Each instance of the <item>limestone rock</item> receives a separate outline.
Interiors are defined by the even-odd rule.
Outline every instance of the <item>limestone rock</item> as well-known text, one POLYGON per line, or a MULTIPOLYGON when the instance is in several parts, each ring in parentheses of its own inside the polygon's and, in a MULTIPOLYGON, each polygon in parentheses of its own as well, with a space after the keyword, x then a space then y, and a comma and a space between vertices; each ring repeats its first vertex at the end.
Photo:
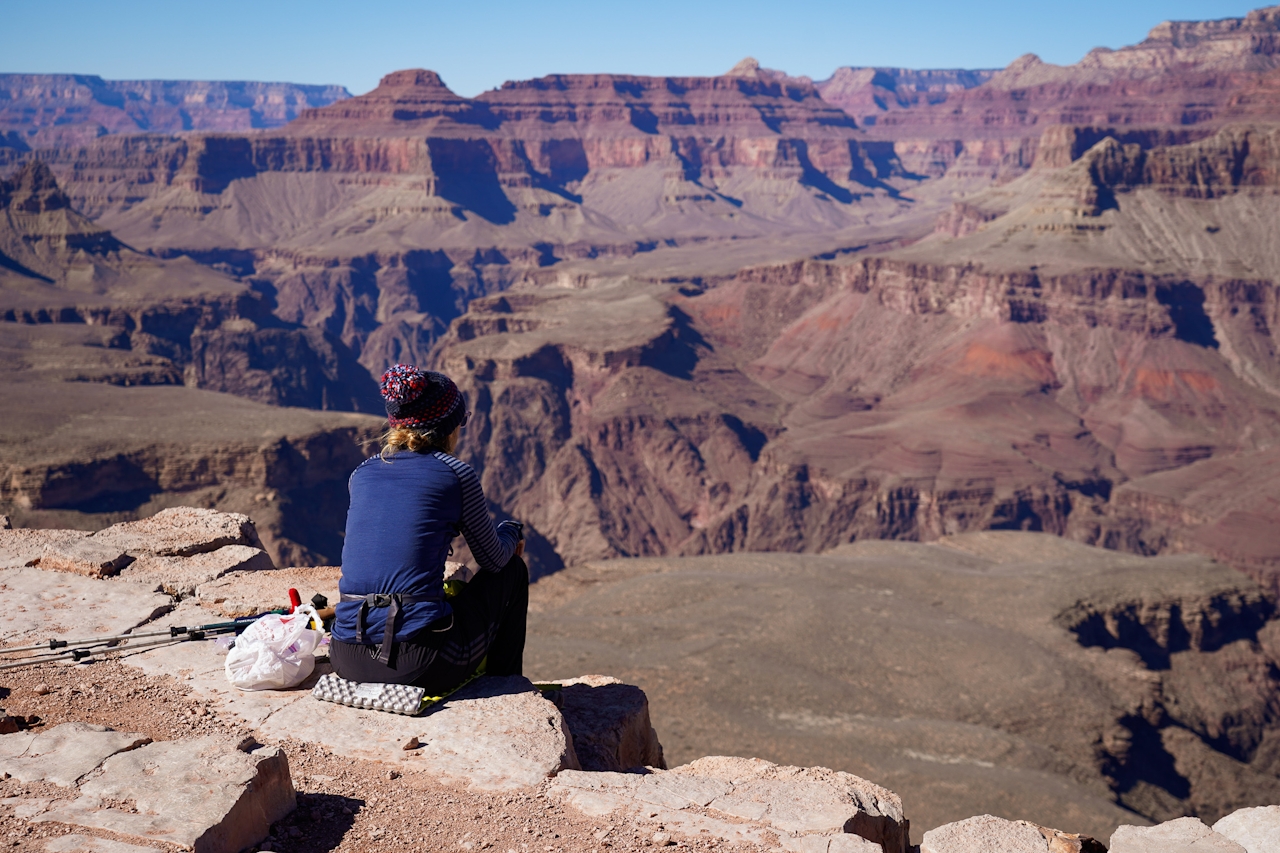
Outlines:
POLYGON ((51 797, 12 797, 0 799, 0 805, 10 806, 13 810, 14 816, 22 820, 26 820, 46 810, 53 801, 51 797))
POLYGON ((1044 827, 1025 821, 1011 821, 987 814, 948 824, 925 832, 919 853, 1106 853, 1106 848, 1095 839, 1044 827))
POLYGON ((731 843, 749 843, 790 850, 882 850, 886 853, 906 853, 909 827, 897 795, 857 776, 820 767, 806 768, 780 766, 758 759, 707 757, 669 771, 656 770, 648 774, 563 772, 554 779, 552 791, 586 814, 601 816, 617 813, 620 818, 663 826, 667 831, 688 837, 715 837, 731 843))
POLYGON ((28 731, 0 736, 0 773, 6 773, 24 782, 50 782, 63 787, 70 787, 112 755, 134 749, 150 742, 150 738, 137 734, 119 732, 100 726, 82 722, 68 722, 38 733, 28 731))
POLYGON ((560 712, 524 677, 486 677, 475 681, 421 717, 408 717, 312 700, 309 694, 269 715, 258 730, 268 738, 293 738, 320 744, 337 754, 394 763, 413 761, 412 766, 477 789, 510 790, 535 785, 565 769, 579 768, 572 741, 560 712), (402 745, 413 736, 419 738, 419 748, 406 753, 402 745))
MULTIPOLYGON (((228 685, 223 668, 225 657, 210 641, 180 643, 124 657, 123 664, 155 676, 185 674, 185 683, 196 696, 213 702, 221 712, 235 715, 251 725, 264 740, 287 737, 321 745, 338 754, 382 762, 400 768, 408 765, 477 789, 504 790, 531 786, 564 769, 579 768, 571 737, 560 711, 523 677, 479 679, 419 718, 332 704, 313 699, 309 693, 317 677, 332 670, 326 660, 318 663, 315 674, 293 690, 243 692, 228 685), (404 744, 415 737, 420 745, 406 752, 404 744)), ((189 625, 197 618, 189 601, 164 620, 189 625)))
POLYGON ((1246 847, 1214 831, 1196 817, 1184 817, 1159 824, 1151 827, 1121 826, 1112 835, 1109 848, 1111 853, 1246 853, 1246 847))
POLYGON ((114 840, 93 837, 76 833, 56 837, 47 842, 44 849, 48 853, 152 853, 155 848, 145 847, 114 840))
POLYGON ((48 546, 79 540, 88 536, 88 532, 67 530, 20 529, 14 530, 0 529, 0 569, 27 567, 36 562, 48 546))
POLYGON ((77 800, 58 803, 34 819, 102 829, 127 837, 175 844, 199 853, 236 853, 266 837, 271 824, 295 808, 295 795, 285 754, 270 746, 247 754, 236 749, 234 744, 212 736, 190 740, 153 743, 130 752, 117 754, 103 762, 101 774, 81 784, 77 800), (115 804, 131 801, 136 810, 126 811, 115 804))
POLYGON ((1212 827, 1215 832, 1242 846, 1249 853, 1273 853, 1280 850, 1280 805, 1241 809, 1217 821, 1212 827))
POLYGON ((79 637, 122 633, 167 612, 172 606, 170 598, 137 585, 103 581, 66 573, 43 571, 37 568, 0 569, 0 597, 5 603, 4 617, 0 622, 0 640, 12 645, 42 641, 54 637, 79 637))
POLYGON ((195 598, 203 606, 217 611, 230 618, 260 614, 288 604, 287 589, 296 588, 305 604, 316 594, 324 595, 331 605, 338 602, 338 583, 341 572, 340 567, 296 567, 262 571, 236 570, 198 586, 195 591, 195 598))
MULTIPOLYGON (((312 703, 309 694, 316 678, 331 670, 327 661, 318 661, 314 674, 293 690, 240 691, 229 684, 224 669, 226 653, 218 648, 212 639, 168 645, 124 656, 121 661, 126 667, 135 668, 149 675, 183 677, 195 696, 215 702, 221 711, 236 716, 255 730, 273 714, 294 703, 301 701, 312 703)), ((189 599, 157 623, 156 627, 202 624, 211 620, 189 599)))
POLYGON ((134 555, 151 554, 158 556, 186 556, 218 549, 228 545, 262 546, 253 523, 246 515, 192 507, 176 507, 163 510, 151 517, 135 521, 119 523, 93 534, 94 540, 117 547, 134 555))
POLYGON ((48 544, 41 553, 37 565, 44 570, 67 572, 98 578, 116 575, 123 568, 133 561, 132 557, 110 542, 99 542, 90 537, 48 544))
POLYGON ((245 545, 227 545, 212 551, 199 553, 186 557, 169 557, 144 555, 125 568, 120 575, 124 579, 154 585, 172 595, 185 598, 195 594, 197 587, 234 571, 252 572, 274 569, 274 564, 265 550, 245 545))
POLYGON ((557 682, 563 686, 561 710, 573 739, 574 750, 584 771, 622 771, 637 767, 654 767, 666 769, 661 745, 651 724, 647 697, 642 689, 608 676, 589 675, 557 682))

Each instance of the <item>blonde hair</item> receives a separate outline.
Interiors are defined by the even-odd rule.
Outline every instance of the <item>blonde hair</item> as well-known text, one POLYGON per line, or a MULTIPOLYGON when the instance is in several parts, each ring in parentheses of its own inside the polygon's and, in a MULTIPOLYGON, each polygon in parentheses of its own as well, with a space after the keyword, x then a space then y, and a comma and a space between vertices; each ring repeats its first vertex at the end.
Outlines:
POLYGON ((440 451, 451 453, 453 449, 450 445, 450 434, 441 434, 435 430, 416 429, 405 427, 391 427, 383 434, 380 455, 386 462, 389 454, 405 451, 424 454, 440 451))

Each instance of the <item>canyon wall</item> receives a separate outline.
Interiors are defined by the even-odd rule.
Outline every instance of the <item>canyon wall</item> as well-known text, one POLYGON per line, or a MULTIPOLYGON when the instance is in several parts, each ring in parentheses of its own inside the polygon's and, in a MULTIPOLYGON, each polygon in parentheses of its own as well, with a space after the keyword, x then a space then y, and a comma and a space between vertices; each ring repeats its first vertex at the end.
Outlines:
POLYGON ((465 443, 496 505, 528 519, 543 570, 598 556, 821 549, 869 536, 926 539, 979 528, 1034 528, 1141 553, 1202 548, 1270 578, 1278 556, 1257 529, 1269 517, 1275 403, 1274 286, 1280 263, 1264 226, 1276 213, 1276 132, 1265 122, 1231 123, 1271 115, 1277 14, 1265 9, 1237 20, 1156 28, 1146 42, 1056 68, 1025 57, 1001 72, 844 71, 818 84, 745 61, 721 77, 553 75, 463 99, 427 69, 392 72, 369 94, 303 109, 287 126, 250 132, 121 134, 14 154, 30 187, 8 204, 4 317, 22 341, 72 333, 54 326, 108 328, 106 355, 87 346, 56 375, 116 383, 180 384, 275 405, 377 412, 374 380, 393 361, 437 364, 462 375, 478 418, 465 443), (879 112, 873 125, 830 102, 869 97, 879 112))
POLYGON ((84 144, 104 135, 120 133, 202 131, 235 131, 282 126, 307 108, 331 103, 351 95, 344 87, 234 81, 105 80, 95 75, 61 74, 0 74, 0 148, 27 150, 84 144))

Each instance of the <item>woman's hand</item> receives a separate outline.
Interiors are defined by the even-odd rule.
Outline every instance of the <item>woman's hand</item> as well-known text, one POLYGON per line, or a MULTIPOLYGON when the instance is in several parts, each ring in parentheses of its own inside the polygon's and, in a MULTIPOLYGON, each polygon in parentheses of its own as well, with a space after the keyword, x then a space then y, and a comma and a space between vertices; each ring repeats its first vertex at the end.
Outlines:
POLYGON ((525 543, 524 540, 519 540, 517 544, 515 551, 515 557, 523 557, 525 543))

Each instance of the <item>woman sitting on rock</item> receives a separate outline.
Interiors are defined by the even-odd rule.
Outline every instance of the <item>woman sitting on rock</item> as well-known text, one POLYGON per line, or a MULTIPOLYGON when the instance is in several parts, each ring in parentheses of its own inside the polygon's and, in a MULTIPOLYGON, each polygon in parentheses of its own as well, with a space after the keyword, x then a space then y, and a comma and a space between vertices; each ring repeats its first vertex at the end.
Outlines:
POLYGON ((414 684, 432 695, 447 692, 468 677, 487 654, 486 673, 493 675, 521 675, 528 600, 528 571, 523 559, 522 526, 512 520, 493 525, 478 478, 470 466, 451 455, 470 414, 456 385, 445 375, 397 363, 382 376, 381 389, 389 419, 381 453, 360 464, 349 479, 350 500, 330 657, 338 676, 357 682, 414 684), (445 560, 459 531, 463 535, 480 570, 456 597, 444 599, 445 560))

